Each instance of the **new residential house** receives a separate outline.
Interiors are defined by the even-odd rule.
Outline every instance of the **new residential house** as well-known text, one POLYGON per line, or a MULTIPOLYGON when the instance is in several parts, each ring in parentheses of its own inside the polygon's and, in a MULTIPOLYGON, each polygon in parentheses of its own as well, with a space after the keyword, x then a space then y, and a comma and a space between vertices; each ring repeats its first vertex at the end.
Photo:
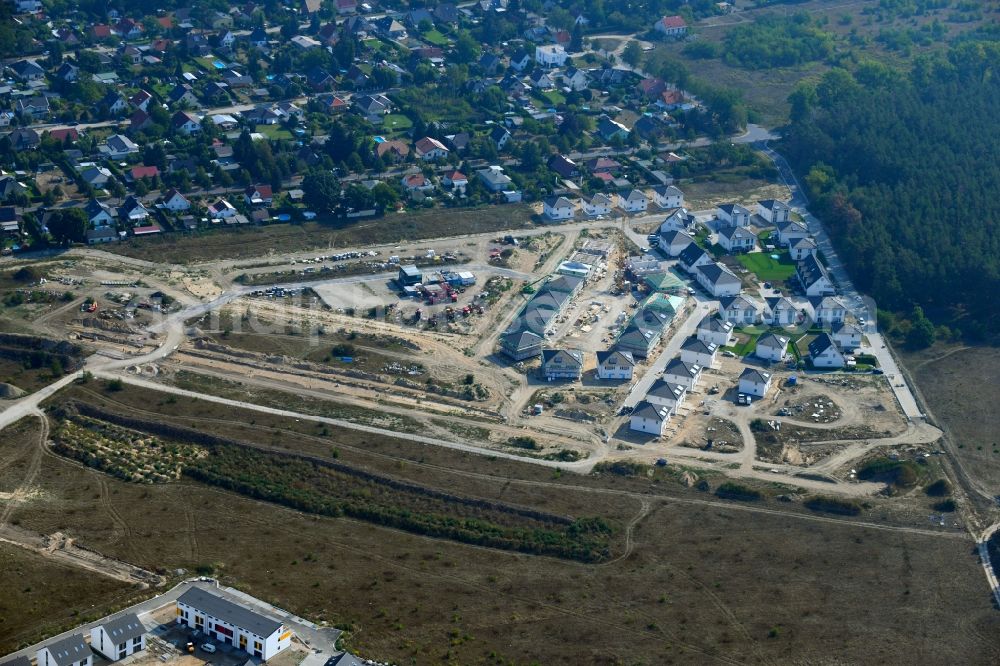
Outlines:
POLYGON ((711 314, 705 316, 697 326, 696 335, 699 340, 722 347, 729 345, 731 341, 734 327, 733 323, 719 318, 711 314))
POLYGON ((770 224, 776 225, 780 223, 789 221, 791 210, 788 205, 779 200, 767 199, 758 201, 757 213, 766 222, 770 224))
POLYGON ((292 631, 276 620, 244 607, 209 591, 194 587, 181 594, 176 603, 177 623, 206 632, 207 636, 226 644, 235 646, 253 656, 266 661, 290 646, 292 631))
POLYGON ((800 261, 810 255, 815 256, 817 252, 817 245, 813 239, 808 237, 806 238, 800 238, 796 240, 792 240, 789 244, 789 248, 790 256, 793 261, 800 261))
POLYGON ((675 38, 683 37, 687 31, 687 25, 685 20, 679 15, 672 15, 663 17, 654 24, 654 29, 665 36, 675 38))
POLYGON ((842 349, 847 351, 851 351, 855 350, 861 346, 863 334, 860 328, 852 324, 842 323, 837 323, 832 328, 832 336, 836 344, 842 349))
POLYGON ((756 245, 756 236, 744 227, 734 226, 728 226, 721 229, 718 233, 718 244, 731 254, 748 252, 754 249, 756 245))
POLYGON ((634 189, 626 193, 619 195, 619 205, 622 210, 629 213, 646 212, 648 204, 648 197, 640 190, 634 189))
POLYGON ((718 348, 714 343, 708 343, 701 340, 696 337, 691 337, 682 344, 680 351, 680 356, 681 360, 687 363, 698 365, 704 368, 710 368, 715 361, 718 348))
POLYGON ((606 380, 632 380, 634 369, 636 362, 631 353, 617 350, 597 351, 597 372, 598 378, 606 380))
POLYGON ((93 654, 81 634, 74 634, 43 647, 37 651, 36 660, 38 666, 93 666, 93 654))
POLYGON ((542 368, 547 381, 562 380, 580 380, 582 373, 584 360, 583 351, 572 349, 566 350, 542 349, 542 368))
POLYGON ((634 431, 642 432, 658 436, 662 435, 666 424, 670 417, 669 411, 666 407, 655 405, 645 400, 643 400, 636 405, 630 416, 630 429, 634 431))
POLYGON ((543 200, 543 214, 547 219, 554 220, 565 220, 574 218, 575 206, 569 199, 561 196, 549 197, 543 200))
POLYGON ((787 354, 789 338, 784 336, 780 336, 773 333, 767 333, 758 338, 755 349, 755 356, 763 360, 773 362, 780 362, 784 360, 787 354))
POLYGON ((683 231, 673 230, 660 233, 658 246, 660 250, 672 258, 678 257, 684 250, 695 242, 693 237, 683 231))
POLYGON ((843 368, 846 364, 846 359, 833 338, 828 333, 822 333, 809 343, 808 349, 810 358, 814 367, 821 368, 843 368))
POLYGON ((568 55, 562 46, 555 44, 542 45, 537 46, 535 52, 535 60, 540 66, 548 68, 557 67, 562 67, 566 62, 568 55))
POLYGON ((831 278, 826 269, 814 255, 808 255, 803 260, 796 263, 796 276, 807 297, 813 297, 833 295, 836 291, 831 278))
POLYGON ((682 385, 689 391, 693 390, 694 386, 700 378, 702 373, 702 367, 696 364, 687 363, 678 358, 674 358, 669 362, 664 370, 662 377, 667 382, 682 385))
POLYGON ((655 203, 661 208, 668 209, 682 208, 684 205, 684 196, 682 191, 675 186, 661 185, 653 189, 655 203))
POLYGON ((764 397, 770 388, 772 380, 772 375, 768 372, 752 368, 746 368, 740 376, 738 384, 738 392, 760 398, 764 397))
POLYGON ((134 613, 127 613, 116 618, 108 620, 94 627, 91 631, 91 640, 90 644, 92 648, 112 661, 118 661, 134 653, 144 650, 146 629, 134 613))
POLYGON ((744 326, 756 324, 760 321, 763 309, 761 303, 745 295, 720 299, 720 315, 728 322, 736 326, 744 326))
POLYGON ((736 203, 718 205, 717 212, 717 217, 725 226, 740 227, 748 227, 750 224, 751 214, 750 210, 736 203))
POLYGON ((650 387, 645 397, 645 400, 655 405, 666 408, 670 415, 675 415, 682 404, 687 394, 687 388, 683 385, 667 381, 663 379, 657 379, 650 387))
POLYGON ((593 217, 593 216, 606 215, 610 214, 613 207, 613 201, 608 195, 601 193, 596 193, 591 196, 583 198, 583 210, 586 215, 593 217))
POLYGON ((545 334, 559 315, 565 310, 572 298, 582 287, 584 280, 573 276, 560 275, 551 279, 536 292, 524 307, 516 320, 500 337, 499 346, 501 352, 516 361, 520 361, 542 354, 541 345, 544 340, 545 334))
POLYGON ((742 290, 742 280, 721 263, 713 263, 700 266, 693 272, 695 278, 704 289, 716 298, 728 297, 738 295, 742 290))
POLYGON ((810 234, 806 226, 799 222, 790 220, 786 220, 776 224, 776 229, 774 237, 778 244, 785 246, 790 246, 797 241, 808 238, 810 234))

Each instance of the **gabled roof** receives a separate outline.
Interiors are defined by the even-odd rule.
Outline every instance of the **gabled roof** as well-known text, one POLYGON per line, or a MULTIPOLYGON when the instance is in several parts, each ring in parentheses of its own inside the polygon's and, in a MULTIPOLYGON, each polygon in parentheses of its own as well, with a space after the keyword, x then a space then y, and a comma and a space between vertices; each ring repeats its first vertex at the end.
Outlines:
POLYGON ((809 237, 802 237, 790 244, 793 249, 816 249, 817 245, 813 239, 809 237))
POLYGON ((719 235, 731 241, 736 240, 756 239, 755 235, 743 227, 725 227, 719 231, 719 235))
POLYGON ((678 258, 680 262, 685 265, 692 265, 703 256, 707 254, 702 248, 693 243, 683 250, 682 250, 678 258))
POLYGON ((570 349, 566 350, 562 349, 542 349, 542 361, 544 365, 555 362, 565 365, 569 365, 582 367, 583 363, 583 352, 580 350, 570 349))
POLYGON ((665 16, 660 20, 660 24, 667 28, 681 28, 686 27, 686 23, 682 17, 678 15, 674 15, 670 16, 665 16))
POLYGON ((197 587, 193 587, 180 596, 176 601, 203 611, 207 614, 235 626, 246 630, 260 637, 268 637, 283 626, 280 622, 243 607, 212 593, 197 587))
POLYGON ((80 661, 92 654, 91 650, 85 642, 82 634, 74 634, 45 646, 55 662, 56 666, 68 666, 73 663, 80 661))
POLYGON ((697 326, 697 330, 705 330, 715 332, 730 332, 735 327, 732 323, 719 318, 713 315, 706 315, 697 326))
POLYGON ((831 348, 840 353, 839 347, 830 335, 824 332, 822 333, 809 343, 808 350, 811 357, 819 356, 831 348))
POLYGON ((655 193, 662 197, 677 196, 683 196, 683 192, 675 186, 671 185, 660 185, 654 188, 655 193))
POLYGON ((717 262, 711 264, 703 265, 698 267, 698 271, 705 275, 709 282, 714 285, 726 283, 742 283, 741 279, 722 264, 717 262))
POLYGON ((769 210, 790 210, 789 206, 783 202, 779 200, 769 199, 758 201, 759 205, 769 210))
POLYGON ((759 337, 755 346, 775 349, 782 349, 786 348, 790 338, 784 336, 780 336, 770 332, 759 337))
POLYGON ((531 330, 521 328, 509 329, 503 333, 502 337, 504 345, 516 349, 528 348, 541 343, 544 338, 531 330))
POLYGON ((654 405, 644 400, 638 403, 632 412, 631 416, 647 419, 659 422, 667 420, 669 414, 667 409, 661 406, 654 405))
POLYGON ((788 220, 777 223, 776 227, 777 231, 782 234, 790 233, 799 234, 808 234, 808 228, 802 223, 795 220, 788 220))
POLYGON ((695 337, 691 337, 684 342, 681 347, 681 351, 689 351, 701 354, 713 354, 717 351, 718 347, 715 343, 707 343, 695 337))
POLYGON ((115 643, 117 645, 141 636, 146 633, 146 629, 134 613, 128 613, 109 620, 102 624, 104 630, 115 643))
POLYGON ((678 401, 682 399, 687 390, 684 386, 669 382, 659 377, 651 386, 647 392, 647 396, 651 395, 658 398, 671 399, 678 401))
POLYGON ((741 205, 736 203, 719 204, 718 209, 726 213, 731 216, 735 214, 749 215, 750 211, 741 205))
POLYGON ((728 310, 734 307, 740 309, 753 309, 759 311, 762 307, 760 303, 753 299, 745 295, 736 295, 738 296, 724 297, 720 299, 720 306, 723 311, 728 310))
POLYGON ((630 351, 608 350, 606 351, 598 351, 596 354, 597 362, 599 366, 610 362, 616 365, 623 365, 634 366, 636 362, 630 351))
POLYGON ((568 207, 572 208, 574 205, 570 200, 562 196, 546 197, 543 201, 544 206, 551 208, 561 208, 568 207))
POLYGON ((771 378, 771 374, 767 372, 749 367, 744 369, 739 378, 740 381, 749 381, 756 384, 767 384, 771 378))
POLYGON ((862 333, 861 329, 853 324, 844 322, 840 322, 833 325, 832 330, 833 334, 838 335, 860 336, 862 333))
POLYGON ((430 137, 425 137, 418 140, 415 144, 415 148, 419 154, 426 154, 436 150, 447 152, 449 152, 447 148, 438 140, 430 137))
POLYGON ((684 231, 676 230, 669 230, 660 234, 661 244, 672 245, 675 243, 694 244, 694 238, 684 231))
POLYGON ((812 285, 825 277, 830 282, 830 278, 826 270, 817 258, 813 254, 808 254, 796 264, 796 270, 800 279, 807 287, 812 285))
POLYGON ((695 377, 701 370, 700 365, 686 363, 678 357, 674 357, 667 365, 664 370, 664 374, 668 374, 678 376, 682 376, 695 377))
POLYGON ((644 192, 640 190, 636 189, 632 189, 622 198, 629 202, 633 201, 646 200, 648 199, 644 192))

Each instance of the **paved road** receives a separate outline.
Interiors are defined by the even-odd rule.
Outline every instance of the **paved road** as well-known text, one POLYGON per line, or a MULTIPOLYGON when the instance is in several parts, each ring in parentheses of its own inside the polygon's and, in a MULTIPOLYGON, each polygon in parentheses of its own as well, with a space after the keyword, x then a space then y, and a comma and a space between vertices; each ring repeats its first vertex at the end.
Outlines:
POLYGON ((193 587, 209 590, 236 603, 247 606, 270 616, 279 618, 294 631, 296 636, 314 651, 307 658, 308 664, 322 664, 337 654, 336 642, 342 632, 333 628, 319 627, 315 624, 230 587, 223 587, 213 580, 190 579, 179 584, 170 590, 111 615, 80 626, 8 655, 4 659, 3 665, 20 656, 33 658, 39 648, 75 634, 82 633, 89 638, 90 630, 110 618, 129 612, 134 612, 148 629, 153 629, 157 626, 151 617, 153 613, 172 603, 187 590, 193 587))
POLYGON ((718 301, 702 300, 700 296, 696 296, 698 302, 685 320, 676 330, 655 361, 638 381, 634 385, 624 402, 624 407, 633 407, 642 400, 651 386, 662 374, 665 367, 679 352, 681 346, 687 338, 694 334, 697 326, 703 317, 714 309, 718 307, 718 301))
POLYGON ((848 272, 822 222, 807 210, 808 198, 786 159, 763 142, 757 146, 770 158, 778 169, 780 177, 789 188, 792 194, 790 205, 805 221, 827 263, 828 268, 839 290, 855 317, 866 319, 865 334, 869 343, 859 351, 874 355, 889 381, 890 385, 903 412, 910 419, 923 419, 925 416, 918 407, 916 399, 885 340, 877 330, 877 309, 873 301, 862 296, 855 287, 848 272))

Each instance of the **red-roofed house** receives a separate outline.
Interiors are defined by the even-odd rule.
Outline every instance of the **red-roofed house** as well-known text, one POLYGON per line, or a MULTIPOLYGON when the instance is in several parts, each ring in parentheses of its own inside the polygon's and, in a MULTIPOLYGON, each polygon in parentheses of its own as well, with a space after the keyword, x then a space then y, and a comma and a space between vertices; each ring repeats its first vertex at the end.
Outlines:
POLYGON ((152 99, 152 95, 148 92, 144 90, 140 90, 129 99, 129 104, 136 108, 140 109, 147 112, 149 103, 152 99))
POLYGON ((174 26, 174 20, 172 14, 167 16, 163 16, 156 19, 160 26, 166 30, 171 30, 174 26))
POLYGON ((101 39, 108 38, 112 36, 112 30, 110 26, 105 24, 99 24, 92 26, 91 31, 94 38, 101 39))
POLYGON ((152 119, 146 112, 141 109, 137 109, 132 115, 129 120, 130 124, 129 128, 130 132, 135 132, 140 131, 152 125, 152 119))
POLYGON ((447 157, 449 150, 438 140, 428 137, 424 137, 416 142, 415 147, 417 156, 424 160, 432 160, 447 157))
POLYGON ((687 30, 687 25, 683 18, 677 15, 666 16, 657 21, 654 27, 656 31, 661 33, 668 37, 680 37, 685 35, 687 30))
POLYGON ((247 204, 252 205, 270 205, 273 200, 272 188, 268 185, 257 185, 246 188, 244 192, 244 197, 247 204))
POLYGON ((357 0, 336 0, 335 4, 338 14, 345 14, 356 13, 358 5, 357 0))
POLYGON ((468 184, 468 178, 461 172, 456 170, 446 174, 443 178, 443 182, 446 186, 450 186, 459 189, 464 189, 468 184))
POLYGON ((237 210, 227 201, 223 199, 220 199, 208 207, 209 216, 214 219, 224 219, 232 217, 237 214, 237 210))
POLYGON ((408 191, 427 191, 433 189, 433 183, 421 173, 406 175, 401 179, 401 183, 404 189, 408 191))
POLYGON ((656 99, 667 88, 667 84, 662 79, 650 77, 640 81, 637 85, 638 90, 648 99, 656 99))
POLYGON ((156 178, 159 174, 159 169, 155 166, 148 166, 142 165, 131 168, 128 174, 128 178, 132 183, 143 178, 156 178))
POLYGON ((146 225, 148 226, 135 227, 131 230, 135 236, 142 236, 160 233, 163 231, 159 226, 155 225, 146 225))
POLYGON ((49 133, 49 137, 56 140, 64 144, 67 138, 71 141, 76 141, 79 137, 78 131, 74 128, 60 128, 51 130, 49 133))
POLYGON ((163 196, 163 207, 168 210, 175 212, 184 211, 190 209, 191 205, 189 201, 176 189, 169 189, 163 196))

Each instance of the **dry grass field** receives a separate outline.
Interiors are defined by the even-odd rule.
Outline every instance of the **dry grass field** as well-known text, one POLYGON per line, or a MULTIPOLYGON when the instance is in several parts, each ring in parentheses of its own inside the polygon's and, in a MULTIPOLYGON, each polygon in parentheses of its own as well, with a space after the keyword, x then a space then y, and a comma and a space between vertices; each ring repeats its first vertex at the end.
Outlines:
MULTIPOLYGON (((125 483, 53 455, 45 455, 38 475, 39 497, 13 511, 21 526, 43 533, 64 530, 98 551, 147 567, 213 569, 226 581, 303 615, 349 628, 348 645, 363 654, 404 663, 515 664, 821 663, 995 663, 1000 657, 1000 627, 970 540, 820 518, 770 501, 758 505, 728 504, 670 482, 668 477, 582 477, 354 432, 322 432, 313 424, 231 413, 223 420, 205 402, 175 401, 129 387, 104 399, 97 385, 71 388, 68 394, 104 407, 162 413, 161 420, 281 448, 330 455, 372 471, 463 494, 572 515, 600 515, 616 526, 612 558, 600 565, 519 554, 424 537, 345 518, 323 518, 244 498, 187 480, 160 486, 125 483)), ((17 457, 19 444, 8 437, 0 447, 0 460, 17 457)), ((57 616, 63 608, 48 604, 46 613, 57 616)))
POLYGON ((916 382, 921 394, 939 425, 951 436, 962 468, 984 487, 989 488, 1000 494, 1000 438, 994 406, 1000 398, 1000 384, 996 381, 1000 373, 1000 349, 983 347, 969 348, 936 348, 925 353, 905 355, 902 359, 916 382))
POLYGON ((272 252, 291 252, 313 248, 361 247, 382 244, 531 227, 531 208, 520 205, 505 205, 466 209, 437 209, 400 213, 391 213, 379 218, 326 223, 276 224, 266 226, 215 230, 192 235, 169 234, 151 238, 132 239, 125 242, 103 246, 105 250, 144 260, 184 264, 215 260, 259 257, 272 252))

